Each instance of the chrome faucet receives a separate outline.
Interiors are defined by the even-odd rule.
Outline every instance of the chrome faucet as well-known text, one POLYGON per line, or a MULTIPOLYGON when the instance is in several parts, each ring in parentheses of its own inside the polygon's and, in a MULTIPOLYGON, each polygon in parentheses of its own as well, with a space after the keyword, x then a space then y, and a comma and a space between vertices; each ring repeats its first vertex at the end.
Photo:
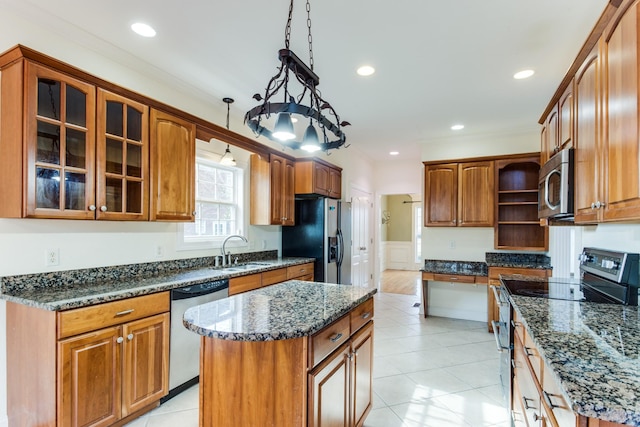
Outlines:
POLYGON ((228 254, 225 250, 226 245, 227 241, 231 239, 232 238, 238 238, 242 240, 247 243, 248 243, 248 239, 245 237, 241 235, 229 235, 223 242, 221 250, 222 254, 222 265, 225 266, 228 264, 230 265, 231 263, 231 258, 230 251, 228 254))

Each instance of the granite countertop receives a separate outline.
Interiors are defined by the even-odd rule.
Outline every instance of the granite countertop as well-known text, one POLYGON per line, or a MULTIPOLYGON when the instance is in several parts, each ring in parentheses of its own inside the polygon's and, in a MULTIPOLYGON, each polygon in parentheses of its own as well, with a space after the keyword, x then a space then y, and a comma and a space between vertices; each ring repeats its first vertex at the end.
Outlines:
POLYGON ((536 344, 546 365, 552 368, 552 372, 574 412, 581 415, 618 423, 640 426, 640 315, 638 307, 548 299, 510 295, 513 306, 520 316, 526 329, 536 344))
POLYGON ((465 275, 488 276, 488 267, 520 268, 551 269, 550 258, 543 254, 529 253, 487 252, 485 255, 485 262, 450 260, 445 260, 425 259, 424 266, 421 271, 429 273, 465 275))
POLYGON ((468 275, 487 276, 488 272, 486 263, 481 262, 446 260, 441 260, 425 259, 424 267, 421 271, 429 273, 446 274, 468 275))
MULTIPOLYGON (((3 277, 2 290, 0 294, 1 299, 52 311, 58 311, 159 292, 202 283, 213 280, 242 276, 315 261, 313 258, 278 258, 247 262, 235 266, 223 267, 200 266, 164 271, 156 271, 146 274, 128 275, 112 269, 107 273, 93 271, 99 269, 76 270, 68 272, 47 273, 30 275, 3 277)), ((122 268, 131 266, 119 266, 122 268)))
POLYGON ((190 308, 184 314, 183 323, 187 329, 204 336, 214 338, 239 341, 264 341, 290 339, 311 335, 342 316, 375 294, 378 289, 353 286, 291 280, 286 282, 262 288, 190 308))

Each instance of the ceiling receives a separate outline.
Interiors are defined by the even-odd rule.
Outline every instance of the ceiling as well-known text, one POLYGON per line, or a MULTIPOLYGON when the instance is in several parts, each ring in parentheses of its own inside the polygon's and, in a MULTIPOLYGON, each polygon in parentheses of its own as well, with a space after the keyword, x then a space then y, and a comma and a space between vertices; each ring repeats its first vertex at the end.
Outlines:
MULTIPOLYGON (((439 143, 454 138, 538 131, 538 119, 608 1, 604 0, 448 0, 444 1, 424 0, 315 0, 311 5, 314 63, 323 97, 331 103, 342 119, 353 125, 344 129, 348 141, 378 161, 390 159, 389 151, 398 150, 400 159, 420 159, 423 144, 439 143), (377 71, 372 77, 358 77, 354 70, 364 63, 374 66, 377 71), (524 68, 534 69, 537 73, 528 80, 514 80, 511 75, 524 68), (455 133, 449 127, 462 122, 466 128, 455 133)), ((165 74, 190 93, 196 93, 220 109, 223 97, 235 98, 231 113, 234 126, 240 126, 244 112, 257 105, 251 95, 263 92, 278 65, 277 51, 284 46, 284 30, 289 4, 287 0, 182 1, 170 0, 0 0, 0 7, 6 7, 108 57, 144 73, 165 74), (129 30, 130 23, 144 21, 158 30, 155 39, 144 39, 129 30)), ((308 64, 308 52, 305 2, 295 1, 290 48, 308 64)))

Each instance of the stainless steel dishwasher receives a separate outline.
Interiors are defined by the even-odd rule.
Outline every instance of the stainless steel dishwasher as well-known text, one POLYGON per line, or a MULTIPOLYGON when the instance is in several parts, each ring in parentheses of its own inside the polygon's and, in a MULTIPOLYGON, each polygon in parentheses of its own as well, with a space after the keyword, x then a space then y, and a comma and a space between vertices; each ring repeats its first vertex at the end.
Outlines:
POLYGON ((188 308, 228 297, 229 279, 220 279, 196 285, 171 290, 171 310, 169 372, 169 394, 161 400, 165 402, 198 382, 199 368, 200 336, 186 329, 183 324, 183 315, 188 308))

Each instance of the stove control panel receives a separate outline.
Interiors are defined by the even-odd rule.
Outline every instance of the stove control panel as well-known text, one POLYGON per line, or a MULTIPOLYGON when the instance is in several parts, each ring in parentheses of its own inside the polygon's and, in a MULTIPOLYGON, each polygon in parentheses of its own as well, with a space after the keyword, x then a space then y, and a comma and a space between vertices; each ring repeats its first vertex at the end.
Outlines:
POLYGON ((581 272, 588 272, 594 275, 608 279, 619 283, 623 283, 629 285, 638 285, 638 277, 640 273, 638 270, 638 261, 639 255, 630 253, 613 251, 595 248, 584 248, 579 258, 581 272))

